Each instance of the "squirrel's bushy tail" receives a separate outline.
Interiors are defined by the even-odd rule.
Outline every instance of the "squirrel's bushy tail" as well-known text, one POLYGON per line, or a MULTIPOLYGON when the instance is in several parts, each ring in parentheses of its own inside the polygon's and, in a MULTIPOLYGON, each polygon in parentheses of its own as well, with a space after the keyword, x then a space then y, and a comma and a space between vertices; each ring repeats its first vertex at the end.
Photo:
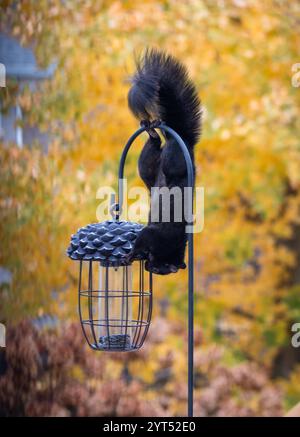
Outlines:
POLYGON ((160 119, 167 125, 176 131, 190 147, 194 146, 199 138, 201 126, 201 120, 200 101, 195 86, 189 78, 187 70, 178 60, 164 52, 154 49, 147 49, 142 57, 137 62, 137 69, 135 74, 132 78, 132 86, 128 95, 128 103, 131 110, 136 117, 141 120, 151 120, 160 119))

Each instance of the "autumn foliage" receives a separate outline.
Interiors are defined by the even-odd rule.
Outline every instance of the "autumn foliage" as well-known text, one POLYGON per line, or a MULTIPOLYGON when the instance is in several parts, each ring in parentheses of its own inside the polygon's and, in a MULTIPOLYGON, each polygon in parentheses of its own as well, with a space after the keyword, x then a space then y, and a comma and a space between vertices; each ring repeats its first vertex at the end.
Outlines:
MULTIPOLYGON (((300 320, 300 147, 300 89, 292 85, 292 66, 299 61, 299 3, 283 1, 233 0, 219 1, 201 0, 96 1, 85 0, 37 2, 33 0, 15 2, 1 1, 0 26, 26 45, 32 44, 41 68, 54 61, 58 64, 53 78, 38 85, 34 91, 28 87, 20 89, 15 81, 9 79, 7 87, 0 89, 1 110, 6 111, 17 101, 22 108, 25 122, 50 135, 49 151, 45 153, 37 142, 20 149, 14 144, 0 144, 1 173, 0 222, 1 242, 0 265, 12 273, 12 283, 1 285, 0 321, 8 326, 7 348, 1 351, 0 412, 5 415, 178 415, 186 413, 186 338, 187 280, 185 272, 154 280, 155 309, 149 335, 141 352, 121 355, 98 354, 86 349, 78 324, 76 309, 77 266, 64 255, 69 237, 78 227, 96 221, 95 212, 99 202, 96 196, 99 185, 116 186, 118 160, 125 141, 138 125, 127 108, 128 79, 134 68, 134 55, 147 46, 163 47, 186 64, 199 90, 203 106, 203 133, 196 150, 197 184, 205 188, 205 224, 203 232, 195 237, 195 295, 196 299, 195 320, 198 335, 195 349, 196 383, 195 413, 201 415, 276 416, 300 400, 299 351, 291 347, 291 325, 300 320), (32 322, 46 314, 57 317, 57 328, 36 329, 32 322)), ((137 174, 137 159, 140 149, 138 144, 131 152, 126 170, 129 185, 141 184, 137 174)))
MULTIPOLYGON (((126 354, 122 353, 101 356, 89 352, 82 342, 82 335, 78 324, 64 324, 59 334, 54 330, 38 330, 29 322, 23 322, 8 331, 6 354, 1 356, 0 396, 0 414, 5 415, 48 416, 150 416, 185 415, 186 389, 184 382, 184 367, 178 368, 178 352, 165 345, 176 332, 172 332, 164 320, 157 319, 144 351, 126 354), (149 372, 156 353, 157 362, 151 379, 143 378, 142 366, 149 372), (161 329, 166 333, 162 336, 154 335, 161 329)), ((229 369, 221 365, 222 347, 213 346, 205 350, 199 349, 196 355, 196 392, 195 407, 197 416, 277 416, 282 414, 282 399, 281 392, 269 383, 266 371, 253 363, 240 364, 229 369)))

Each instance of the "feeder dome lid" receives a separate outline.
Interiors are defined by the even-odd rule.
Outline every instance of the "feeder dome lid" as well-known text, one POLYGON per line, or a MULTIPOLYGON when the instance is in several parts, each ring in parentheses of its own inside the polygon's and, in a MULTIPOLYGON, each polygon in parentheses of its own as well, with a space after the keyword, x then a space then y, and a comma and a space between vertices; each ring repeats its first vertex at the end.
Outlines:
POLYGON ((143 228, 143 225, 137 223, 131 222, 112 220, 99 223, 94 223, 78 229, 77 233, 72 235, 70 244, 67 250, 67 254, 71 259, 76 260, 98 261, 102 266, 118 266, 131 264, 126 258, 132 249, 135 241, 137 237, 143 228))

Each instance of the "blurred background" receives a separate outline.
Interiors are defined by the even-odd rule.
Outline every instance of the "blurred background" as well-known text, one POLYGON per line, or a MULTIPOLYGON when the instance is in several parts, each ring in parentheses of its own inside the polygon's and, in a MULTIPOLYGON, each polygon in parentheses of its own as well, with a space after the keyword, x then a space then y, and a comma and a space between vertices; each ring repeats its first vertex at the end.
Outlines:
MULTIPOLYGON (((1 164, 0 205, 0 321, 7 326, 6 348, 0 348, 0 414, 28 416, 154 416, 186 414, 187 274, 183 272, 165 277, 154 277, 154 313, 148 338, 140 352, 118 354, 98 353, 88 350, 81 332, 77 312, 77 265, 64 254, 71 234, 79 227, 96 221, 97 188, 104 185, 116 186, 119 157, 125 142, 138 125, 127 108, 128 81, 134 70, 134 54, 139 54, 147 45, 165 49, 185 63, 198 89, 203 105, 203 134, 196 151, 197 185, 205 187, 205 224, 203 233, 195 235, 195 327, 195 414, 207 416, 280 416, 300 400, 300 349, 291 346, 292 324, 300 321, 300 89, 293 85, 293 65, 300 62, 300 1, 218 0, 152 0, 136 1, 74 0, 10 1, 0 1, 0 62, 6 66, 6 86, 0 87, 0 158, 1 164)), ((137 162, 142 140, 130 152, 126 170, 129 185, 138 185, 137 162)))

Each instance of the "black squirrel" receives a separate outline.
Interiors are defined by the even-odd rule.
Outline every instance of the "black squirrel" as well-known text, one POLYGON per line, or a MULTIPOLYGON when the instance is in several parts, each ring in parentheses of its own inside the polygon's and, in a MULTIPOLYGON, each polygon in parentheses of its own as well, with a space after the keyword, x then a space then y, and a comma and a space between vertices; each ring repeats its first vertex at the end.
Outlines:
MULTIPOLYGON (((185 160, 182 152, 176 141, 168 134, 164 134, 165 141, 163 145, 160 137, 155 128, 161 121, 176 131, 182 138, 189 150, 195 174, 194 159, 194 147, 200 137, 201 123, 201 115, 200 102, 195 86, 189 78, 187 68, 172 56, 156 49, 147 49, 143 55, 136 63, 136 72, 132 78, 132 85, 128 94, 128 105, 133 114, 141 121, 141 125, 145 126, 149 136, 140 155, 138 165, 140 175, 149 190, 153 187, 179 187, 182 193, 182 205, 184 205, 184 197, 183 188, 187 186, 187 172, 185 160)), ((152 221, 150 210, 148 225, 141 231, 129 256, 129 261, 143 255, 147 258, 145 265, 146 270, 159 274, 175 273, 181 268, 185 268, 184 257, 187 238, 185 229, 186 223, 183 213, 181 222, 174 221, 174 200, 171 195, 170 210, 170 222, 164 222, 160 212, 158 221, 152 221)), ((156 199, 151 198, 151 209, 159 201, 159 206, 163 207, 160 196, 156 199)))

